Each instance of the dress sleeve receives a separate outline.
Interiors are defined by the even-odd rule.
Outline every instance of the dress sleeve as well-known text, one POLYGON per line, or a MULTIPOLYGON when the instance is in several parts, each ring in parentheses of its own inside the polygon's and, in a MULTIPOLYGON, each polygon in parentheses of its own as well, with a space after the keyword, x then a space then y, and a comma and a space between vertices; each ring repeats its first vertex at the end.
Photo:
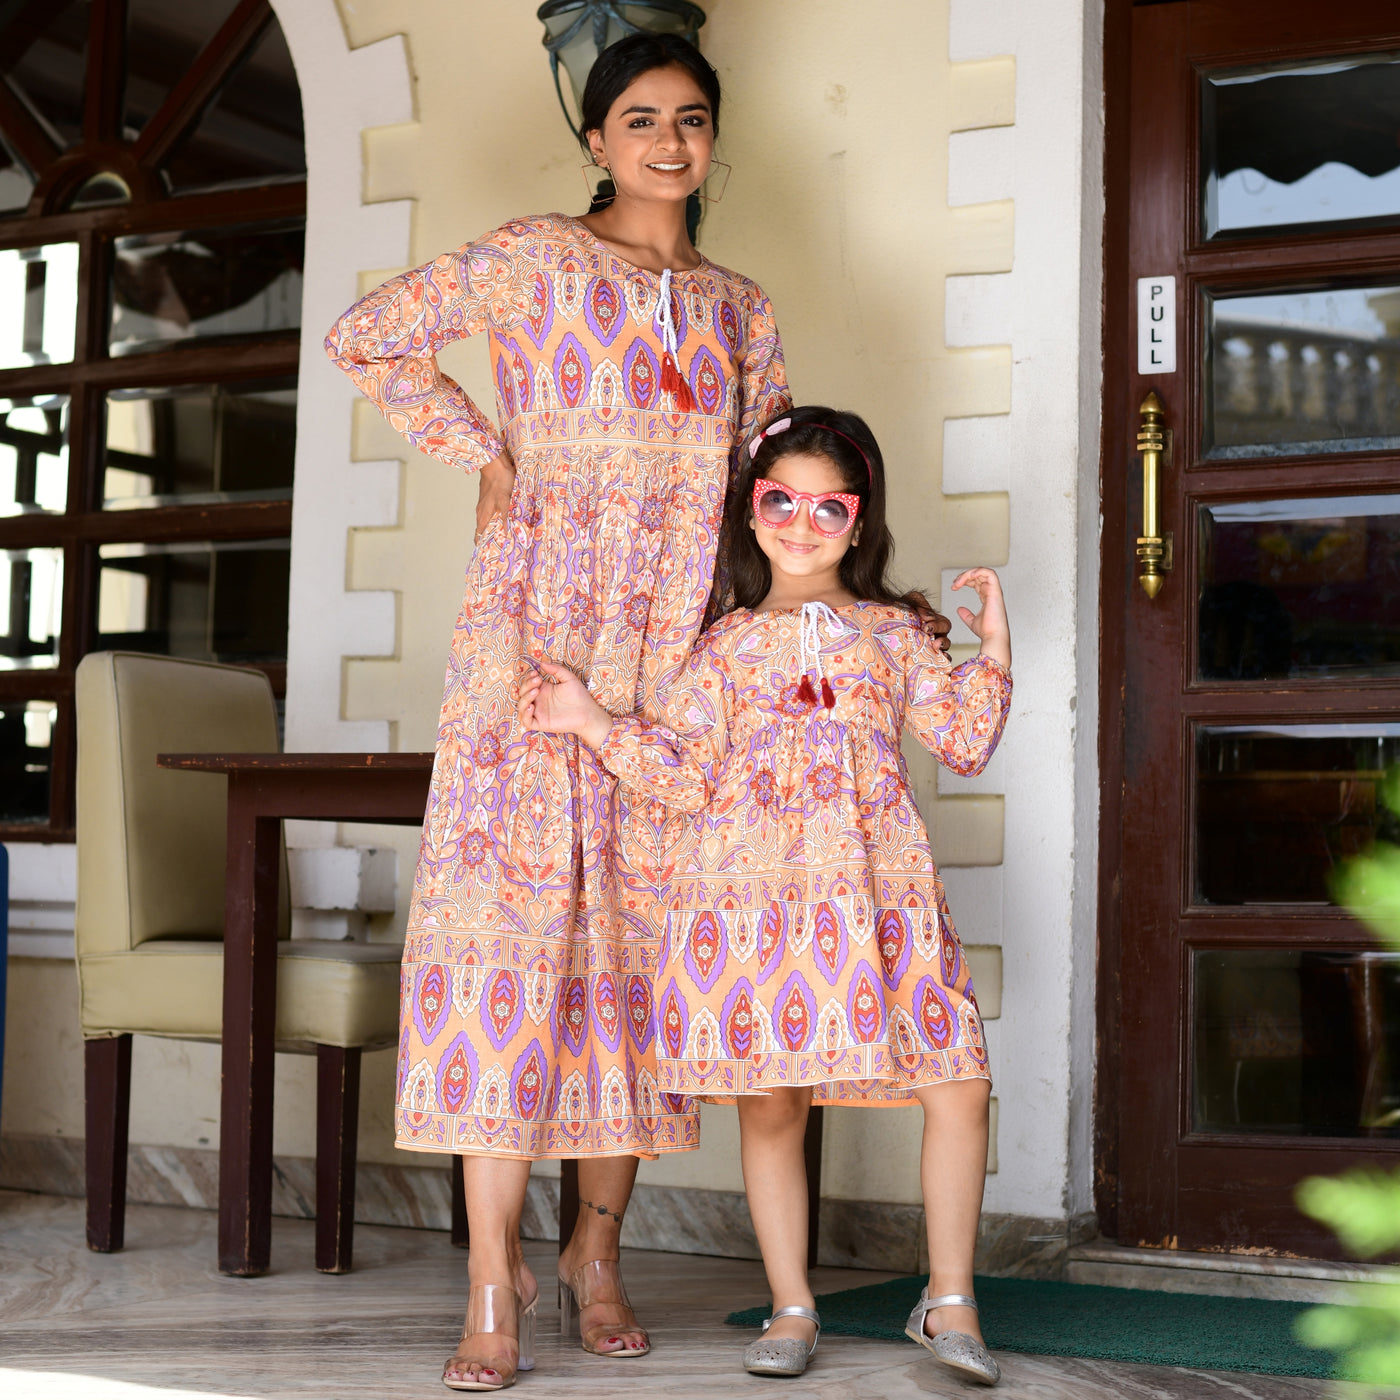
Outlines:
POLYGON ((418 449, 448 464, 472 472, 500 453, 503 444, 496 428, 455 381, 441 371, 435 355, 448 343, 493 327, 508 328, 524 319, 533 292, 538 256, 516 230, 504 229, 386 282, 352 306, 332 328, 325 342, 328 355, 375 404, 390 425, 418 449))
POLYGON ((735 444, 735 466, 738 451, 763 422, 792 405, 785 367, 784 355, 771 301, 758 290, 748 325, 745 349, 740 365, 740 394, 739 419, 735 444))
POLYGON ((633 714, 616 719, 598 755, 603 765, 638 796, 655 798, 677 811, 698 812, 711 801, 729 746, 729 718, 733 711, 733 688, 721 653, 703 637, 671 692, 663 724, 633 714))
POLYGON ((749 438, 766 421, 792 405, 781 342, 771 301, 758 288, 748 322, 744 352, 739 365, 739 400, 736 433, 732 449, 724 513, 719 526, 715 571, 704 621, 709 625, 734 605, 729 562, 728 517, 729 496, 742 473, 744 463, 741 455, 749 438))
POLYGON ((906 666, 904 724, 945 767, 966 777, 978 774, 986 767, 999 742, 1007 717, 1012 689, 1011 673, 994 659, 981 654, 954 667, 929 633, 913 627, 906 666))

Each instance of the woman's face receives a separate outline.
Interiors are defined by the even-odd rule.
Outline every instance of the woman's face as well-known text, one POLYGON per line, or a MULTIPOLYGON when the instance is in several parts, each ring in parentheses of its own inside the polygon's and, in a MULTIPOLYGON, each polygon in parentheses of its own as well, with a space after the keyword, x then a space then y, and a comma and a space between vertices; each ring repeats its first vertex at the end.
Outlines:
MULTIPOLYGON (((774 585, 783 579, 814 587, 828 586, 837 579, 840 562, 855 539, 860 526, 858 515, 854 528, 834 539, 813 529, 810 504, 802 502, 786 525, 774 527, 755 520, 750 512, 749 526, 755 533, 759 547, 770 561, 774 585)), ((814 496, 851 491, 832 459, 819 453, 794 453, 778 458, 764 474, 767 479, 793 490, 814 496)))
POLYGON ((648 71, 635 80, 612 105, 602 129, 588 132, 589 147, 596 162, 609 169, 620 195, 647 200, 683 200, 698 188, 709 172, 714 142, 713 117, 708 99, 693 77, 681 66, 669 66, 648 71))

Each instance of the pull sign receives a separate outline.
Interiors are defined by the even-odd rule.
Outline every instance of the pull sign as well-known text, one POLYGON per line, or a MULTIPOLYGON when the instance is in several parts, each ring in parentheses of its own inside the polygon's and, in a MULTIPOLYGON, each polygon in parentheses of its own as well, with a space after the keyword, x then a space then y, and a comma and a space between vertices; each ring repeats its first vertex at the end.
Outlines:
POLYGON ((1138 375, 1168 374, 1176 371, 1176 278, 1172 276, 1139 278, 1137 283, 1138 299, 1138 375))

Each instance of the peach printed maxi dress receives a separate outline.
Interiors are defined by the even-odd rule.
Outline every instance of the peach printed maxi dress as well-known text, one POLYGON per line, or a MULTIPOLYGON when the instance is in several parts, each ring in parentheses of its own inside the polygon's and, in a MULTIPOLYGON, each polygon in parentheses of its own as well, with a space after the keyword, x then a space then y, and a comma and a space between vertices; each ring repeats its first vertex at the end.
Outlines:
POLYGON ((576 219, 556 214, 518 220, 385 284, 349 309, 327 338, 328 353, 412 445, 450 465, 476 470, 507 446, 518 470, 507 516, 488 526, 470 562, 447 670, 434 767, 402 963, 395 1141, 404 1149, 533 1157, 658 1153, 695 1147, 699 1124, 691 1104, 658 1088, 652 1006, 666 882, 685 824, 654 799, 629 797, 575 738, 520 731, 514 693, 529 654, 572 666, 609 710, 657 715, 699 632, 709 599, 733 448, 761 422, 790 403, 772 306, 755 283, 704 260, 692 271, 657 276, 615 255, 576 219), (448 341, 487 334, 499 417, 499 432, 434 360, 448 341))
POLYGON ((983 1029, 970 976, 901 753, 901 733, 909 729, 940 762, 959 774, 977 774, 988 763, 1004 728, 1012 689, 1009 671, 981 655, 955 666, 905 609, 864 601, 834 610, 823 604, 759 613, 739 608, 709 628, 669 700, 665 727, 637 717, 616 721, 600 756, 627 789, 662 794, 673 807, 697 812, 684 865, 677 871, 658 981, 658 1066, 662 1090, 720 1101, 782 1085, 812 1085, 816 1103, 869 1105, 911 1103, 910 1089, 956 1079, 989 1078, 983 1029))

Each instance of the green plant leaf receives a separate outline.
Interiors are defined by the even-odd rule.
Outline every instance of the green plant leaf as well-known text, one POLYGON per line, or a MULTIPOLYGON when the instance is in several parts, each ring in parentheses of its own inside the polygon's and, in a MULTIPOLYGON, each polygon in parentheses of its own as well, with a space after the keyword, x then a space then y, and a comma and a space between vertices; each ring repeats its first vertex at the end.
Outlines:
POLYGON ((1359 1168, 1337 1177, 1317 1177, 1305 1179, 1297 1188, 1296 1199, 1300 1209, 1306 1214, 1326 1224, 1336 1233, 1347 1251, 1360 1258, 1370 1258, 1400 1247, 1400 1171, 1387 1172, 1372 1168, 1359 1168))

